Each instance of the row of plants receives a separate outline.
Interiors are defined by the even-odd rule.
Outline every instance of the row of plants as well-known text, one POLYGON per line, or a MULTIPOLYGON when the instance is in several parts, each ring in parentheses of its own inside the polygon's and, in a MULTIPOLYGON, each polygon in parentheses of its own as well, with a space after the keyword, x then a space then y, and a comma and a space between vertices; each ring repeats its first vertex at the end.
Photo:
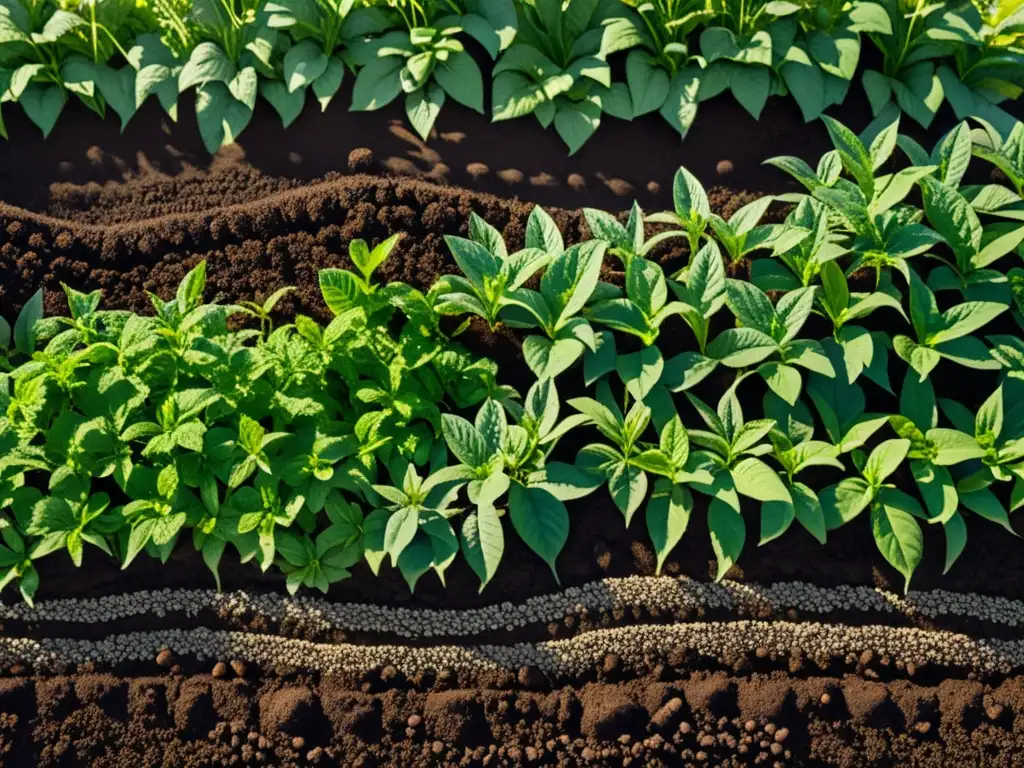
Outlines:
POLYGON ((495 122, 533 115, 544 128, 552 125, 573 153, 596 131, 604 114, 626 120, 657 111, 685 138, 701 102, 728 91, 756 118, 770 96, 792 94, 808 121, 845 100, 861 57, 862 35, 880 51, 881 69, 864 69, 861 80, 876 116, 902 112, 926 127, 946 100, 960 119, 979 114, 1007 134, 1013 119, 996 105, 1019 96, 1024 85, 1024 6, 1020 0, 939 2, 920 0, 327 0, 0 0, 0 103, 16 101, 46 136, 72 95, 103 116, 109 106, 124 126, 147 99, 155 96, 175 120, 179 94, 194 89, 197 124, 209 151, 235 140, 248 124, 259 96, 271 103, 287 127, 301 112, 309 93, 326 110, 348 72, 355 76, 351 110, 376 110, 403 96, 408 120, 425 140, 448 98, 484 113, 484 74, 465 45, 470 38, 492 58, 491 113, 495 122), (619 79, 611 56, 622 52, 625 80, 619 79))
POLYGON ((825 117, 835 147, 813 168, 793 157, 769 161, 800 179, 808 192, 752 201, 726 220, 713 213, 701 184, 683 168, 675 176, 674 210, 647 216, 635 204, 626 222, 594 209, 584 212, 594 238, 567 247, 554 221, 538 206, 529 217, 523 249, 511 251, 498 231, 474 214, 466 237, 445 238, 460 273, 445 276, 424 292, 402 283, 377 284, 373 273, 400 243, 398 234, 372 248, 359 239, 350 243, 351 270, 327 269, 318 275, 324 301, 335 317, 326 327, 301 314, 285 325, 274 322, 284 288, 260 303, 204 304, 205 263, 193 268, 169 301, 153 296, 153 316, 100 309, 100 292, 83 294, 65 285, 69 315, 43 318, 41 291, 26 304, 13 326, 0 323, 0 585, 16 584, 29 601, 40 583, 35 562, 63 550, 80 566, 87 544, 128 565, 142 553, 164 561, 189 538, 215 576, 224 553, 286 573, 288 589, 330 587, 364 559, 376 574, 388 559, 413 588, 426 572, 444 573, 460 554, 487 586, 513 532, 557 573, 557 558, 571 536, 569 501, 607 492, 627 524, 642 510, 660 569, 699 509, 706 515, 720 579, 739 558, 747 540, 746 506, 760 504, 759 542, 764 545, 798 525, 819 540, 859 519, 907 583, 923 556, 923 524, 945 531, 947 570, 967 545, 968 518, 982 518, 1012 531, 1009 514, 1024 503, 1024 342, 1020 333, 1024 294, 1024 124, 1005 141, 993 127, 961 124, 929 152, 898 133, 898 121, 864 138, 825 117), (517 329, 534 382, 524 394, 499 381, 496 363, 469 353, 457 340, 473 319, 517 329), (973 156, 996 164, 1015 187, 961 183, 973 156), (688 261, 669 276, 653 257, 669 244, 688 246, 688 261), (761 223, 778 200, 793 208, 782 223, 761 223), (560 439, 578 431, 581 450, 558 450, 560 439), (957 382, 968 378, 968 399, 958 400, 957 382), (897 169, 896 147, 912 164, 897 169))

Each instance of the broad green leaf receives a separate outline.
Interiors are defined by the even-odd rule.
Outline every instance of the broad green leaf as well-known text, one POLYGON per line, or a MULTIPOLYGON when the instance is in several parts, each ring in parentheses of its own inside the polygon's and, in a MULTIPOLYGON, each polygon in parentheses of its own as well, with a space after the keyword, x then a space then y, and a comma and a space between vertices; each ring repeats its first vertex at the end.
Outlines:
POLYGON ((515 529, 524 542, 549 565, 557 583, 559 581, 555 567, 555 561, 568 539, 569 521, 565 506, 547 491, 537 488, 528 488, 518 483, 512 483, 509 492, 509 510, 512 523, 515 529))
POLYGON ((638 352, 619 356, 616 360, 616 369, 631 396, 637 400, 643 400, 660 379, 664 368, 664 362, 660 350, 656 347, 647 347, 638 352))
POLYGON ((687 489, 682 486, 674 484, 666 478, 661 478, 656 481, 654 490, 646 508, 646 519, 647 529, 654 545, 657 561, 656 572, 660 573, 666 559, 685 533, 693 506, 692 497, 687 489))
POLYGON ((820 493, 819 497, 827 528, 833 530, 851 521, 870 505, 874 495, 872 488, 862 478, 847 478, 842 480, 836 485, 827 487, 820 493))
POLYGON ((504 551, 504 536, 500 518, 493 505, 488 504, 480 507, 465 518, 461 530, 461 547, 467 561, 481 581, 480 592, 486 587, 496 572, 504 551))
POLYGON ((923 557, 923 536, 919 525, 912 515, 900 508, 882 503, 874 504, 871 512, 872 532, 879 550, 888 562, 905 577, 905 591, 909 591, 909 585, 911 576, 923 557))
POLYGON ((738 493, 763 502, 780 502, 792 504, 792 500, 789 492, 779 475, 760 459, 749 457, 738 462, 730 471, 738 493))
POLYGON ((715 581, 721 581, 738 559, 745 541, 745 524, 741 513, 718 498, 713 498, 708 509, 708 523, 712 544, 718 563, 715 581))
POLYGON ((906 457, 911 445, 910 441, 905 439, 891 439, 882 442, 872 450, 864 470, 865 477, 876 487, 897 470, 906 457))

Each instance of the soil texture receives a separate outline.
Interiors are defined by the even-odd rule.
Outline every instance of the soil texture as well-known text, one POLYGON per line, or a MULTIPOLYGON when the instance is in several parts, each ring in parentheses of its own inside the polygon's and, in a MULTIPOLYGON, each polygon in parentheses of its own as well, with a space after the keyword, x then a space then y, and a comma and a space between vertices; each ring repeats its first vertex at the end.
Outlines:
POLYGON ((528 671, 467 690, 452 678, 397 680, 386 669, 370 671, 360 679, 320 678, 284 669, 257 676, 253 670, 221 663, 211 673, 122 676, 98 672, 48 678, 12 677, 0 680, 0 764, 7 766, 82 766, 120 768, 147 766, 432 766, 663 766, 667 765, 760 766, 970 765, 1017 766, 1024 721, 1024 679, 1011 677, 998 683, 947 680, 931 686, 903 680, 886 683, 854 676, 777 673, 738 675, 723 671, 689 672, 665 664, 636 677, 610 668, 583 682, 532 680, 528 671))

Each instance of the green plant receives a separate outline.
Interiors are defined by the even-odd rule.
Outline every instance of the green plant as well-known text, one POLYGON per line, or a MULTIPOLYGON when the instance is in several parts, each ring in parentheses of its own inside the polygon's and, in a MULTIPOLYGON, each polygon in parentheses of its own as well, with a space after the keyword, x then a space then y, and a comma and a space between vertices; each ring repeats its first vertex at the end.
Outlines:
POLYGON ((820 499, 828 530, 832 530, 850 522, 866 510, 869 511, 873 536, 879 550, 888 562, 904 576, 907 591, 914 570, 920 564, 923 554, 923 535, 916 518, 928 519, 917 500, 886 481, 904 464, 912 442, 906 439, 889 439, 878 444, 858 466, 862 476, 845 479, 821 492, 820 499))
POLYGON ((904 113, 927 129, 943 102, 945 93, 937 64, 952 52, 979 45, 977 12, 969 2, 931 3, 926 0, 880 0, 890 19, 892 34, 873 33, 869 36, 883 56, 882 70, 867 69, 863 75, 863 84, 876 117, 893 102, 904 113))
MULTIPOLYGON (((975 415, 958 402, 944 398, 939 399, 939 404, 944 415, 962 432, 973 434, 977 444, 984 453, 979 460, 968 461, 951 468, 957 483, 952 495, 957 495, 965 508, 1012 531, 1006 508, 991 489, 997 482, 1013 482, 1009 507, 1011 513, 1024 506, 1024 480, 1021 476, 1024 459, 1024 424, 1019 406, 1007 401, 1006 393, 1019 394, 1019 389, 1012 380, 1000 385, 985 401, 975 415)), ((958 508, 942 521, 947 537, 946 572, 964 550, 967 539, 967 529, 963 513, 958 508)), ((1019 339, 1002 343, 1020 346, 1019 339)))
MULTIPOLYGON (((6 100, 17 101, 46 137, 53 128, 71 92, 102 117, 108 105, 119 115, 123 129, 136 110, 135 71, 130 67, 115 68, 117 54, 127 59, 132 37, 146 29, 146 17, 133 3, 126 0, 101 0, 58 4, 42 0, 5 0, 0 6, 0 64, 3 68, 0 84, 6 100)), ((6 138, 6 130, 0 118, 0 134, 6 138)))
POLYGON ((569 517, 563 501, 584 497, 599 486, 573 466, 547 460, 559 439, 572 429, 585 422, 587 417, 578 414, 559 420, 560 403, 556 387, 552 379, 540 379, 530 388, 523 405, 508 400, 505 404, 517 422, 509 426, 502 407, 492 401, 485 404, 478 413, 474 424, 458 416, 446 416, 444 426, 446 439, 451 450, 462 463, 443 475, 456 484, 468 483, 468 496, 475 509, 466 516, 461 533, 461 545, 469 563, 480 579, 482 590, 493 576, 504 550, 504 541, 497 502, 507 493, 508 515, 515 530, 527 545, 548 564, 558 581, 555 561, 568 539, 569 517))
POLYGON ((632 118, 656 111, 685 138, 697 114, 701 64, 691 52, 688 39, 692 32, 713 16, 706 0, 622 0, 636 11, 634 21, 639 37, 639 46, 630 52, 626 60, 626 77, 632 118))
MULTIPOLYGON (((797 3, 772 0, 713 0, 710 4, 714 15, 700 35, 700 52, 706 63, 701 79, 699 100, 706 100, 729 89, 738 102, 756 119, 760 114, 770 94, 786 92, 781 79, 773 70, 774 30, 776 22, 801 10, 797 3)), ((779 54, 790 47, 784 43, 779 50, 779 54)))
POLYGON ((607 56, 636 45, 639 38, 625 6, 616 0, 522 0, 518 6, 519 30, 517 40, 499 59, 493 71, 493 120, 498 121, 534 115, 543 127, 553 125, 573 155, 599 127, 602 112, 629 119, 634 114, 627 87, 614 88, 607 56))
POLYGON ((947 99, 959 119, 982 116, 997 125, 1007 135, 1018 121, 1008 113, 996 106, 1006 100, 1018 98, 1024 90, 1024 75, 1020 74, 1024 61, 1024 22, 1019 3, 1015 0, 1004 0, 983 4, 975 0, 973 8, 965 8, 962 15, 976 32, 976 44, 954 47, 951 64, 938 67, 938 72, 947 99))
POLYGON ((776 258, 759 258, 754 260, 751 266, 751 281, 763 290, 788 291, 812 285, 824 271, 826 263, 832 263, 849 252, 841 233, 835 231, 832 218, 827 207, 820 201, 804 196, 795 209, 787 218, 786 224, 795 234, 804 229, 808 234, 787 250, 777 250, 776 258))
POLYGON ((772 457, 782 468, 781 477, 792 498, 792 505, 776 503, 763 506, 761 545, 771 541, 785 533, 796 519, 818 542, 825 544, 827 536, 824 516, 818 496, 808 485, 796 479, 797 475, 812 467, 830 467, 845 471, 845 466, 839 459, 840 447, 828 442, 813 439, 814 425, 810 412, 800 399, 791 405, 773 392, 767 392, 763 400, 764 413, 776 423, 768 435, 772 445, 772 457))
POLYGON ((796 366, 827 376, 834 376, 835 372, 820 343, 814 340, 797 338, 813 307, 816 293, 816 287, 801 288, 785 294, 774 307, 768 296, 753 284, 735 280, 727 280, 725 302, 740 323, 739 327, 726 329, 709 343, 706 350, 707 357, 727 367, 742 368, 757 365, 757 370, 772 390, 787 402, 794 403, 801 392, 802 378, 796 366), (776 354, 779 360, 767 360, 776 354))
POLYGON ((707 194, 700 182, 686 168, 680 168, 674 176, 673 189, 673 211, 657 213, 648 217, 648 222, 672 225, 681 228, 688 241, 691 258, 698 252, 702 238, 706 235, 707 228, 712 215, 707 194))
POLYGON ((455 236, 446 236, 445 240, 452 255, 464 276, 446 275, 439 282, 438 310, 444 314, 475 314, 485 319, 492 330, 498 325, 502 311, 508 307, 519 306, 529 301, 528 295, 519 293, 524 283, 549 262, 553 255, 544 248, 549 244, 542 240, 532 240, 533 244, 517 252, 509 254, 500 233, 473 213, 470 226, 471 240, 455 236))
POLYGON ((778 474, 759 457, 772 452, 772 446, 763 442, 775 425, 772 419, 745 420, 734 386, 724 393, 715 411, 697 397, 687 392, 687 397, 709 430, 689 430, 690 439, 703 448, 694 455, 694 470, 709 473, 711 482, 693 482, 694 489, 711 497, 708 509, 708 525, 718 565, 716 579, 721 580, 738 559, 744 545, 746 536, 739 496, 744 496, 762 502, 762 526, 765 534, 777 524, 775 518, 781 514, 793 517, 793 498, 778 474))
POLYGON ((852 383, 865 371, 870 371, 877 360, 884 359, 888 352, 887 335, 880 332, 872 332, 860 325, 852 325, 851 321, 865 318, 879 309, 888 308, 895 310, 907 321, 900 299, 882 290, 860 295, 851 295, 846 278, 841 269, 834 261, 823 263, 821 270, 822 288, 818 300, 818 304, 833 324, 833 340, 842 350, 844 366, 848 380, 852 383))
POLYGON ((643 210, 634 202, 625 227, 614 217, 605 212, 590 208, 584 208, 583 213, 588 226, 596 239, 607 243, 610 254, 618 257, 627 270, 632 259, 646 257, 654 247, 667 240, 685 235, 682 231, 665 231, 657 234, 648 239, 645 234, 643 210))
MULTIPOLYGON (((220 146, 233 142, 250 121, 260 89, 260 76, 273 77, 281 43, 277 31, 267 25, 258 0, 195 0, 188 18, 180 22, 180 30, 188 56, 177 76, 177 87, 180 92, 196 88, 195 110, 199 129, 208 151, 213 152, 220 146)), ((296 116, 291 111, 289 106, 284 115, 296 116)))
POLYGON ((639 337, 646 346, 654 344, 665 320, 674 315, 682 314, 686 307, 680 302, 668 302, 667 284, 663 271, 659 265, 642 258, 631 259, 626 271, 626 296, 622 297, 622 291, 609 284, 601 284, 601 291, 595 293, 595 299, 584 311, 584 316, 590 321, 639 337))
POLYGON ((916 341, 904 335, 894 336, 893 343, 896 354, 915 370, 923 381, 943 357, 967 367, 984 370, 999 369, 999 363, 991 357, 985 344, 971 334, 1008 309, 1004 303, 984 301, 967 301, 940 313, 933 293, 915 272, 911 271, 910 292, 910 317, 917 337, 916 341))
POLYGON ((394 0, 388 3, 399 17, 401 27, 350 46, 351 61, 359 70, 354 87, 352 110, 376 110, 390 103, 401 93, 405 93, 405 109, 411 123, 419 135, 426 140, 448 96, 476 111, 483 113, 483 80, 479 67, 458 38, 462 32, 478 39, 493 57, 510 45, 516 29, 515 11, 511 0, 467 0, 461 3, 450 0, 394 0))
POLYGON ((891 35, 892 31, 890 20, 884 8, 876 2, 864 0, 802 0, 800 11, 776 23, 772 29, 774 65, 789 91, 800 106, 805 120, 809 121, 819 116, 829 106, 841 104, 845 99, 859 63, 861 50, 860 33, 891 35))
POLYGON ((392 26, 392 19, 377 6, 362 6, 357 0, 269 0, 264 7, 268 27, 287 31, 294 43, 285 53, 282 62, 283 83, 268 92, 283 103, 291 101, 291 94, 311 88, 322 110, 325 110, 342 83, 350 47, 367 35, 381 34, 392 26), (285 88, 288 95, 275 93, 280 88, 285 88))
POLYGON ((513 327, 540 328, 546 336, 531 335, 524 341, 523 350, 527 364, 538 379, 553 378, 573 365, 587 350, 596 351, 597 342, 594 330, 588 321, 579 315, 596 288, 606 248, 604 242, 590 241, 562 251, 549 262, 540 281, 540 292, 521 287, 511 299, 512 303, 503 314, 513 327))
POLYGON ((726 269, 719 249, 715 241, 708 241, 691 259, 688 267, 679 276, 682 280, 674 279, 669 282, 669 286, 685 307, 681 315, 693 332, 701 354, 706 355, 711 317, 717 313, 726 302, 726 269))

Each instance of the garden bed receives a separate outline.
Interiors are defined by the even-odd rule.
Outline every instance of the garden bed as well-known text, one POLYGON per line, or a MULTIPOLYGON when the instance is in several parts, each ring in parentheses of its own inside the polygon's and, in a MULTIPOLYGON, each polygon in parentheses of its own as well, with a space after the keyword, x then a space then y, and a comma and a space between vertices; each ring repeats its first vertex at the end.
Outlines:
MULTIPOLYGON (((568 504, 572 535, 557 561, 562 585, 520 539, 509 535, 494 581, 484 590, 462 557, 447 571, 447 587, 426 576, 411 595, 398 570, 385 566, 375 578, 364 562, 329 590, 329 602, 419 611, 521 610, 523 623, 414 637, 393 626, 321 625, 203 600, 213 581, 196 550, 180 545, 166 566, 145 556, 125 570, 93 550, 79 570, 63 554, 40 560, 39 610, 71 597, 71 611, 106 611, 92 600, 145 590, 175 590, 136 609, 92 623, 13 612, 2 617, 4 635, 41 642, 63 637, 82 646, 0 650, 0 758, 7 765, 192 765, 665 764, 682 763, 815 765, 1009 763, 1020 748, 1024 703, 1017 659, 1021 611, 1024 594, 1019 543, 995 525, 972 520, 968 545, 952 570, 943 576, 941 529, 925 525, 924 561, 914 574, 914 590, 964 608, 949 614, 901 604, 895 611, 849 604, 848 587, 863 588, 883 604, 897 603, 904 582, 874 547, 866 519, 831 532, 825 547, 798 528, 760 548, 751 540, 727 579, 737 593, 798 581, 825 590, 820 602, 802 603, 801 587, 767 602, 610 600, 607 580, 654 576, 655 557, 640 514, 628 529, 606 491, 568 504), (322 666, 237 658, 222 649, 199 659, 195 648, 224 649, 237 631, 295 642, 299 659, 324 659, 322 666), (537 648, 546 642, 583 643, 590 654, 573 670, 516 663, 477 646, 537 648), (425 663, 450 645, 473 659, 500 657, 498 668, 425 663), (582 595, 598 604, 552 608, 552 616, 521 608, 532 598, 570 601, 582 595), (104 637, 139 632, 139 658, 121 659, 104 637), (361 673, 332 668, 345 653, 345 665, 371 659, 361 673), (181 641, 165 632, 213 632, 181 641), (737 619, 766 622, 767 630, 732 623, 737 619), (881 638, 893 644, 888 652, 871 650, 881 638), (178 641, 185 652, 160 651, 178 641)), ((263 103, 241 141, 210 160, 187 118, 174 127, 151 101, 119 137, 116 123, 69 111, 46 143, 30 139, 22 117, 8 121, 13 142, 0 148, 0 314, 10 317, 42 286, 48 315, 68 311, 59 283, 104 293, 104 308, 149 312, 148 290, 168 299, 189 269, 206 260, 209 297, 223 303, 264 298, 282 286, 298 286, 276 309, 282 319, 300 312, 327 321, 316 272, 349 265, 346 247, 355 236, 375 243, 400 230, 406 236, 377 275, 423 288, 456 269, 442 235, 466 234, 468 214, 475 211, 519 248, 533 203, 548 206, 568 245, 588 236, 580 208, 624 211, 635 198, 647 213, 670 208, 673 173, 682 164, 709 185, 712 208, 725 217, 756 196, 798 191, 795 181, 761 161, 789 153, 813 162, 832 146, 822 123, 804 125, 794 103, 774 99, 757 122, 729 98, 707 102, 685 143, 657 117, 607 122, 576 156, 528 120, 498 125, 452 104, 443 111, 428 144, 401 126, 400 106, 375 114, 307 111, 287 132, 263 103)), ((700 496, 686 534, 666 562, 663 578, 636 587, 641 595, 710 588, 716 568, 700 496)), ((522 361, 522 337, 474 323, 459 341, 499 363, 499 380, 525 392, 533 378, 522 361)), ((285 579, 226 557, 220 571, 225 592, 240 590, 279 605, 285 579)), ((996 383, 993 372, 956 376, 940 367, 943 390, 975 411, 996 383)), ((666 357, 687 348, 688 329, 679 320, 666 325, 660 341, 666 357)), ((857 92, 835 114, 856 130, 866 126, 870 114, 857 92)), ((929 133, 907 129, 929 147, 956 121, 944 110, 929 133)), ((686 262, 685 248, 661 248, 655 255, 668 274, 686 262)), ((572 436, 559 450, 570 461, 584 442, 572 436)))

